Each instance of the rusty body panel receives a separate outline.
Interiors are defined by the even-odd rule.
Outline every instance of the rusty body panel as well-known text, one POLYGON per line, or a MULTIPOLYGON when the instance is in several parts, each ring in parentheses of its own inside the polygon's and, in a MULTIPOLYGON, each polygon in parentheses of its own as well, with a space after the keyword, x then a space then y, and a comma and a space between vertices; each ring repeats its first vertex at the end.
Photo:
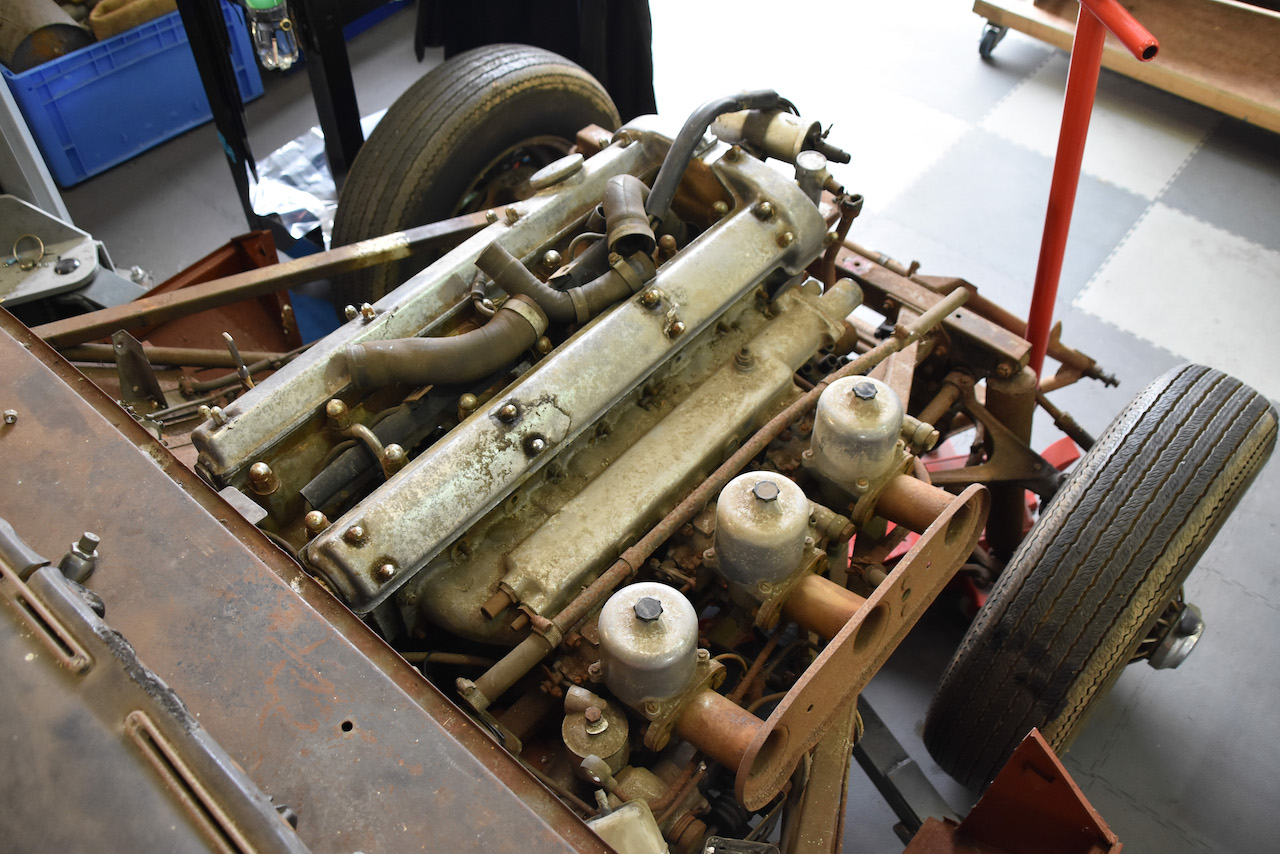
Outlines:
POLYGON ((265 793, 299 813, 298 835, 315 851, 487 848, 512 851, 603 850, 602 844, 575 815, 393 652, 91 384, 6 313, 0 316, 0 360, 8 370, 4 404, 18 415, 0 436, 0 516, 9 520, 34 549, 57 555, 84 529, 103 536, 94 587, 106 603, 107 617, 265 793))

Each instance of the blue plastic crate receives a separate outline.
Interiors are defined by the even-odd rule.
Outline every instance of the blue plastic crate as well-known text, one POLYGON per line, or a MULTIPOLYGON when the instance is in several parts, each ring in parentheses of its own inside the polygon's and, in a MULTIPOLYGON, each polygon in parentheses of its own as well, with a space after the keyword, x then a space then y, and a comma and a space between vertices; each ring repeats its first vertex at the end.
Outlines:
MULTIPOLYGON (((2 71, 58 185, 67 188, 126 160, 210 119, 211 113, 179 13, 172 13, 19 74, 2 71)), ((232 60, 242 98, 247 102, 261 95, 264 89, 240 8, 222 0, 222 9, 232 43, 232 60)))

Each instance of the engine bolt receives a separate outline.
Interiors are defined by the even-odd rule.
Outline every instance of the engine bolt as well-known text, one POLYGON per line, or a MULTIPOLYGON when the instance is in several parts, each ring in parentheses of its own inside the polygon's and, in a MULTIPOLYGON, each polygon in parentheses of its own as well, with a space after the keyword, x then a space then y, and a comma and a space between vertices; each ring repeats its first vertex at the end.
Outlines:
POLYGON ((731 162, 735 162, 739 160, 743 151, 740 146, 735 144, 731 146, 725 155, 725 159, 731 162))
POLYGON ((608 262, 610 266, 616 265, 622 261, 622 257, 619 253, 615 252, 611 252, 608 256, 608 262))
POLYGON ((328 527, 330 523, 325 514, 317 510, 312 510, 305 515, 304 520, 305 528, 309 536, 314 537, 328 527))
POLYGON ((779 235, 777 239, 777 243, 779 247, 786 247, 792 244, 795 238, 793 232, 787 231, 779 235))
POLYGON ((376 310, 368 303, 363 303, 360 307, 360 314, 365 322, 371 322, 376 316, 376 310))
POLYGON ((669 234, 664 234, 658 240, 658 246, 660 257, 664 260, 668 260, 676 254, 678 247, 677 242, 674 236, 669 234))
POLYGON ((210 417, 216 427, 221 427, 225 425, 228 420, 222 408, 218 406, 215 406, 210 409, 210 417))
POLYGON ((349 427, 351 422, 349 410, 346 404, 341 399, 330 399, 326 405, 326 415, 328 419, 330 428, 337 431, 345 430, 349 427))
POLYGON ((1001 378, 1006 379, 1014 375, 1014 366, 1012 362, 1004 361, 997 365, 996 373, 1001 378))
POLYGON ((205 404, 203 404, 198 407, 197 412, 199 417, 203 422, 211 419, 211 410, 209 406, 205 404))
POLYGON ((359 314, 358 309, 353 305, 346 305, 343 310, 346 320, 350 321, 355 319, 359 314))
POLYGON ((563 261, 561 253, 556 250, 552 249, 544 253, 542 258, 542 262, 547 269, 551 271, 555 271, 562 265, 563 261))
POLYGON ((637 600, 633 606, 633 610, 637 618, 642 621, 647 623, 657 620, 663 612, 663 607, 661 601, 655 597, 645 596, 637 600))
POLYGON ((771 502, 777 500, 780 494, 780 488, 772 481, 765 480, 756 483, 753 488, 752 492, 757 499, 764 502, 771 502))
POLYGON ((515 206, 510 206, 505 209, 505 216, 506 222, 510 225, 514 225, 520 219, 521 215, 520 211, 515 206))
POLYGON ((755 362, 755 358, 748 347, 743 346, 735 355, 734 362, 736 369, 744 372, 753 369, 755 362))
POLYGON ((498 218, 498 216, 496 212, 492 210, 487 210, 485 213, 485 219, 487 223, 492 224, 496 222, 498 218))
POLYGON ((824 246, 829 246, 835 243, 838 239, 838 234, 835 230, 831 230, 825 233, 823 241, 824 246))
POLYGON ((541 336, 536 340, 534 347, 535 351, 540 355, 547 355, 552 351, 553 345, 550 339, 545 336, 541 336))
POLYGON ((403 468, 407 461, 407 456, 403 446, 393 443, 385 446, 383 450, 383 464, 389 472, 395 472, 403 468))
POLYGON ((395 576, 397 568, 393 563, 384 563, 377 567, 374 574, 377 580, 384 582, 391 580, 395 576))
POLYGON ((469 393, 465 393, 460 396, 458 404, 460 419, 472 412, 477 408, 479 402, 477 397, 473 394, 469 393))
POLYGON ((500 421, 507 423, 513 422, 519 416, 519 408, 513 403, 507 403, 498 410, 497 416, 500 421))
POLYGON ((712 210, 717 219, 723 218, 728 212, 729 208, 727 203, 721 200, 713 203, 712 210))
POLYGON ((530 456, 536 456, 541 453, 546 449, 547 443, 542 437, 535 436, 528 439, 525 444, 526 453, 530 456))
POLYGON ((651 288, 643 292, 640 297, 640 304, 648 308, 652 308, 658 305, 661 300, 661 295, 658 290, 651 288))
POLYGON ((772 218, 774 214, 774 207, 769 201, 762 201, 755 206, 753 212, 759 220, 766 221, 772 218))
POLYGON ((588 706, 584 712, 584 718, 589 723, 594 723, 600 721, 602 716, 601 710, 595 706, 588 706))
POLYGON ((6 409, 3 414, 4 423, 10 425, 16 423, 18 416, 17 410, 11 409, 6 409))
POLYGON ((361 545, 366 539, 366 533, 364 528, 360 525, 353 525, 344 532, 343 537, 346 542, 352 545, 361 545))
POLYGON ((669 338, 674 338, 678 337, 684 333, 686 329, 685 323, 677 319, 672 321, 666 329, 666 333, 669 338))
POLYGON ((279 479, 266 462, 258 461, 251 465, 249 472, 249 478, 251 489, 259 495, 268 495, 274 493, 280 486, 279 479))

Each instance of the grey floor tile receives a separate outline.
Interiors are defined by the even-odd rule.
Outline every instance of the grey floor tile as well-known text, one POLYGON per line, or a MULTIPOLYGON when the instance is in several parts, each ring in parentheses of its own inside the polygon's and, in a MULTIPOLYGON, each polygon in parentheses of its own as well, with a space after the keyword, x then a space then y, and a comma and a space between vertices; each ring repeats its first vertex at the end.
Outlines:
MULTIPOLYGON (((940 243, 959 247, 1016 281, 1025 282, 1028 289, 1034 281, 1052 167, 1049 159, 980 129, 974 129, 957 143, 913 187, 888 208, 887 216, 898 223, 909 223, 913 229, 940 243)), ((1137 220, 1148 204, 1140 196, 1082 175, 1058 293, 1058 306, 1064 306, 1081 289, 1137 220)))
POLYGON ((1280 135, 1225 117, 1221 125, 1215 130, 1167 189, 1160 201, 1216 226, 1231 231, 1274 250, 1280 250, 1280 135))

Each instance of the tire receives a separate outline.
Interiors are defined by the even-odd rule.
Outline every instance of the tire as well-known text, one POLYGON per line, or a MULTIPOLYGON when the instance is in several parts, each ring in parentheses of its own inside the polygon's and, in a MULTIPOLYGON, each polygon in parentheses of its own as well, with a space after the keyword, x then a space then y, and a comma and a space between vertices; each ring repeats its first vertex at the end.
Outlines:
MULTIPOLYGON (((520 185, 535 170, 567 153, 579 129, 594 123, 613 130, 619 126, 618 112, 602 86, 582 69, 552 52, 521 45, 490 45, 462 53, 427 73, 396 100, 362 147, 341 190, 333 231, 333 245, 337 246, 517 200, 529 191, 520 185)), ((334 283, 334 298, 337 305, 373 302, 434 260, 431 252, 420 252, 405 260, 348 274, 334 283)))
POLYGON ((975 789, 987 785, 1031 727, 1038 727, 1055 751, 1064 751, 1079 729, 1092 702, 1108 691, 1272 451, 1276 440, 1277 414, 1265 398, 1235 379, 1207 367, 1189 365, 1172 370, 1152 383, 1121 413, 1073 471, 1011 559, 943 675, 926 717, 924 742, 939 765, 961 783, 975 789))

